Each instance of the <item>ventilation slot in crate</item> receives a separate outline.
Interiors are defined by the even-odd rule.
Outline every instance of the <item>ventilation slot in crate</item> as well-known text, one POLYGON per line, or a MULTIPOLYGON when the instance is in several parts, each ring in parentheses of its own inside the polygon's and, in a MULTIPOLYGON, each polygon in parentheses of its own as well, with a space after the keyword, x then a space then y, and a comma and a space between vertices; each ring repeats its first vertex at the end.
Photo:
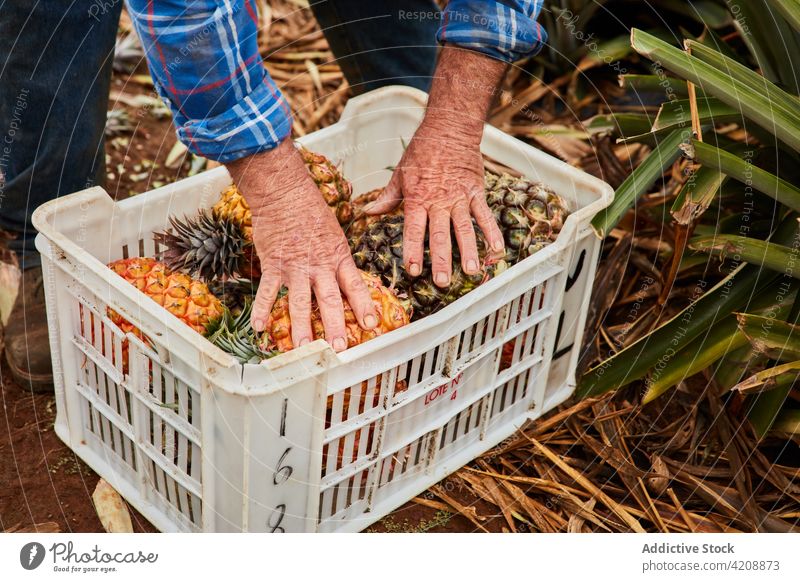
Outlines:
POLYGON ((192 529, 199 529, 202 525, 202 504, 201 499, 197 492, 189 490, 174 478, 157 462, 153 459, 149 459, 145 462, 147 475, 146 487, 150 489, 150 495, 161 501, 166 507, 168 512, 180 517, 193 526, 192 529))
MULTIPOLYGON (((446 344, 442 344, 403 363, 397 369, 397 381, 391 393, 396 397, 406 398, 406 391, 412 391, 419 386, 429 383, 435 377, 441 377, 445 360, 446 344)), ((394 397, 395 402, 399 399, 394 397)))
POLYGON ((536 379, 539 369, 538 365, 527 369, 508 380, 496 388, 493 393, 492 404, 490 415, 490 422, 492 422, 504 413, 509 411, 515 405, 527 401, 531 393, 533 383, 536 379))
POLYGON ((483 412, 488 401, 488 395, 465 409, 459 412, 447 422, 443 428, 439 440, 439 450, 444 449, 451 445, 459 444, 462 439, 474 431, 476 431, 480 428, 483 417, 483 412))
POLYGON ((503 331, 502 319, 501 315, 503 310, 502 308, 493 313, 464 330, 459 336, 458 347, 456 353, 456 362, 460 364, 471 358, 477 353, 481 352, 481 348, 499 336, 503 331))
POLYGON ((411 474, 413 469, 419 467, 425 463, 427 456, 431 434, 426 434, 403 447, 397 451, 382 458, 378 466, 379 470, 379 489, 402 478, 411 474))
POLYGON ((549 306, 548 302, 549 298, 546 292, 549 282, 549 280, 542 283, 536 287, 527 291, 512 301, 510 305, 510 318, 509 329, 513 329, 516 326, 522 326, 529 320, 537 315, 537 313, 545 309, 549 306))
POLYGON ((134 239, 127 243, 121 245, 122 254, 122 258, 125 259, 136 257, 156 257, 159 253, 159 245, 155 242, 153 237, 151 235, 150 237, 134 239))
POLYGON ((538 324, 526 330, 504 343, 502 350, 501 359, 499 369, 500 373, 510 369, 510 374, 518 373, 520 367, 530 367, 542 359, 542 336, 540 330, 544 324, 538 324))
POLYGON ((93 406, 89 399, 83 399, 84 428, 95 438, 95 451, 107 457, 112 456, 135 472, 137 468, 135 452, 135 446, 130 434, 110 420, 106 415, 99 411, 97 406, 93 406), (98 448, 102 448, 102 454, 98 448))
POLYGON ((159 364, 151 361, 149 400, 144 408, 143 435, 149 445, 148 454, 157 456, 163 461, 170 464, 178 472, 186 477, 199 481, 201 473, 201 463, 199 414, 192 412, 199 407, 200 395, 191 390, 185 383, 159 364))
POLYGON ((383 407, 384 396, 391 374, 387 372, 372 377, 358 384, 353 385, 328 396, 326 410, 325 429, 335 428, 346 422, 356 422, 361 418, 383 407))
POLYGON ((101 454, 112 455, 135 472, 136 468, 133 439, 131 396, 126 386, 122 384, 122 334, 108 319, 103 317, 94 309, 76 298, 74 313, 74 354, 77 376, 77 389, 83 401, 84 426, 97 440, 96 445, 104 450, 101 454))
POLYGON ((334 474, 358 463, 363 463, 374 455, 377 443, 378 423, 374 422, 360 427, 342 436, 337 437, 323 445, 322 462, 322 478, 329 477, 336 478, 334 474))
POLYGON ((355 473, 349 477, 323 490, 320 496, 320 505, 318 519, 320 521, 339 518, 353 506, 361 502, 365 502, 368 494, 370 468, 366 468, 355 473))

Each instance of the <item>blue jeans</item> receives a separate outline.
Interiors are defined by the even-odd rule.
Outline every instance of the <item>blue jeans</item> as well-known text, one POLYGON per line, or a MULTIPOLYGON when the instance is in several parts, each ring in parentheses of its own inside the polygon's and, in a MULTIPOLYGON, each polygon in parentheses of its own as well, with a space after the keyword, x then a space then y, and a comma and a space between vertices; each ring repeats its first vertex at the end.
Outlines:
POLYGON ((435 35, 439 25, 438 8, 433 0, 310 0, 311 8, 328 42, 354 93, 358 94, 387 85, 399 84, 412 86, 427 91, 433 74, 437 50, 435 35))
MULTIPOLYGON (((70 0, 40 0, 36 2, 13 1, 0 3, 0 172, 6 179, 0 178, 0 228, 17 236, 9 245, 17 253, 24 268, 40 264, 33 242, 36 233, 29 219, 34 209, 47 201, 94 185, 105 185, 104 132, 116 32, 122 5, 121 0, 74 2, 70 0)), ((431 0, 312 0, 313 10, 355 94, 391 84, 405 84, 427 90, 435 63, 436 4, 431 0)))
POLYGON ((105 13, 90 11, 91 3, 66 0, 40 0, 36 2, 13 1, 0 4, 0 169, 6 180, 0 183, 0 229, 9 231, 18 237, 8 245, 18 253, 23 267, 34 266, 40 262, 32 241, 36 233, 30 221, 31 214, 41 204, 59 196, 104 183, 105 173, 104 131, 116 32, 122 2, 107 2, 105 13))

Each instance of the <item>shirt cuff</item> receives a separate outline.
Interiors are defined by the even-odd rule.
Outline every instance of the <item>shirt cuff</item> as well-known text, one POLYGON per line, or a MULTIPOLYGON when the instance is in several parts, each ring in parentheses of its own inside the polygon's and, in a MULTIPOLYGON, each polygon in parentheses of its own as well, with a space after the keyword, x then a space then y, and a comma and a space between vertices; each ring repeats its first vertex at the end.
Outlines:
POLYGON ((174 119, 178 137, 193 154, 221 162, 228 162, 274 148, 291 134, 292 124, 291 110, 283 96, 270 77, 264 72, 263 81, 229 109, 215 116, 201 119, 188 119, 177 112, 174 119))
POLYGON ((442 16, 442 24, 437 33, 437 41, 477 51, 499 60, 509 63, 538 53, 547 41, 546 31, 536 21, 542 5, 542 0, 512 1, 504 3, 492 0, 450 0, 442 16), (517 6, 521 4, 528 9, 523 11, 506 4, 517 6))

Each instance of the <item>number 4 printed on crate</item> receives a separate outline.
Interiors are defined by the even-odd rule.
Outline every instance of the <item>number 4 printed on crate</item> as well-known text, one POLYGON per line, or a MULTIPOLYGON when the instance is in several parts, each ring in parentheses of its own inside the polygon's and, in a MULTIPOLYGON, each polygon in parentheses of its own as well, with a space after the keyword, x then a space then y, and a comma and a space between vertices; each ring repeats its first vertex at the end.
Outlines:
POLYGON ((456 400, 457 396, 457 387, 461 381, 463 376, 463 372, 457 375, 453 380, 436 387, 425 396, 424 404, 426 406, 438 399, 444 399, 449 396, 449 400, 456 400))

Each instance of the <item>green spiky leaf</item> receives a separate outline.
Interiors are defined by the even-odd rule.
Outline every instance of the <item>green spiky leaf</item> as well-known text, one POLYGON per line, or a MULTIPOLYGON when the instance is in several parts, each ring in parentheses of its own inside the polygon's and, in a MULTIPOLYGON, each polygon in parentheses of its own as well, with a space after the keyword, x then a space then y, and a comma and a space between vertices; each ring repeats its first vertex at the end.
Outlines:
POLYGON ((712 254, 723 259, 730 258, 737 260, 742 260, 755 265, 760 265, 777 272, 785 274, 800 279, 800 249, 787 247, 782 245, 736 235, 717 235, 709 237, 704 237, 693 240, 689 245, 691 249, 712 254))
MULTIPOLYGON (((734 62, 730 65, 742 68, 741 75, 747 78, 748 83, 727 71, 721 70, 649 34, 637 29, 633 29, 631 38, 632 46, 642 55, 654 61, 660 62, 664 67, 694 83, 708 95, 714 96, 730 106, 741 110, 742 114, 772 133, 795 150, 800 151, 800 115, 796 107, 797 99, 759 75, 734 62)), ((698 43, 687 42, 687 46, 696 46, 711 50, 698 43)), ((723 55, 717 53, 721 59, 726 59, 723 55)))

